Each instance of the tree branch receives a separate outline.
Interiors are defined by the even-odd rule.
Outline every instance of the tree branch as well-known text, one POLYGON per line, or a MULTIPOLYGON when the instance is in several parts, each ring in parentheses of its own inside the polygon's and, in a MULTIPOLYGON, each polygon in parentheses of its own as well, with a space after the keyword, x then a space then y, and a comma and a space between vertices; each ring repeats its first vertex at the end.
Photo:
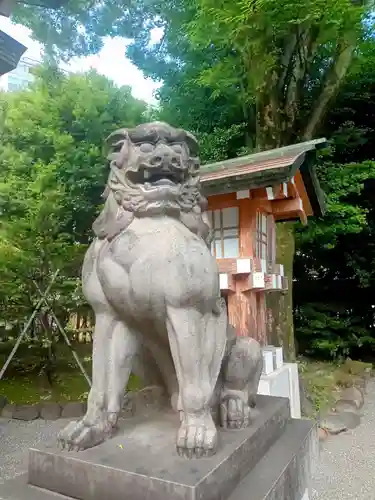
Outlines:
POLYGON ((331 101, 335 96, 346 74, 352 60, 355 47, 355 41, 343 41, 338 44, 337 51, 338 54, 328 72, 319 96, 316 100, 306 127, 303 133, 303 138, 306 140, 311 140, 316 133, 328 109, 328 107, 331 101))
POLYGON ((304 79, 306 63, 306 49, 309 30, 307 29, 299 33, 297 27, 297 34, 296 53, 294 59, 294 65, 286 92, 285 99, 285 111, 288 118, 288 128, 291 129, 295 123, 296 113, 298 106, 298 92, 300 87, 299 82, 304 79))
POLYGON ((310 51, 313 47, 311 42, 315 35, 315 29, 310 25, 305 24, 304 26, 296 27, 296 40, 293 53, 290 60, 288 69, 289 73, 285 79, 282 102, 285 116, 283 126, 284 135, 289 137, 293 132, 298 113, 298 106, 302 90, 306 76, 307 69, 311 55, 310 51))
POLYGON ((285 48, 284 49, 283 54, 280 60, 280 67, 282 68, 282 72, 279 78, 278 87, 278 92, 283 93, 286 84, 287 78, 290 73, 291 66, 293 58, 297 44, 297 35, 293 34, 288 40, 285 44, 285 48))

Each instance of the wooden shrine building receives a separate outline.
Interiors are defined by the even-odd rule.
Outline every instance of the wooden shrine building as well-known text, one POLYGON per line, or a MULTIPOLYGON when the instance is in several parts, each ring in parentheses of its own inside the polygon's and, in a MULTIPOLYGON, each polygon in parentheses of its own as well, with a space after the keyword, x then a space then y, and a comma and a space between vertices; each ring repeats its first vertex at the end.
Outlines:
POLYGON ((326 143, 325 139, 320 139, 207 165, 201 166, 201 183, 203 191, 208 200, 208 214, 214 234, 212 250, 219 264, 221 293, 226 298, 230 323, 235 327, 238 335, 255 337, 263 344, 267 344, 266 323, 266 293, 279 293, 288 289, 288 283, 283 267, 276 262, 276 230, 275 226, 276 222, 299 220, 305 225, 309 216, 322 216, 324 211, 324 197, 315 173, 315 166, 317 149, 324 147, 326 143))

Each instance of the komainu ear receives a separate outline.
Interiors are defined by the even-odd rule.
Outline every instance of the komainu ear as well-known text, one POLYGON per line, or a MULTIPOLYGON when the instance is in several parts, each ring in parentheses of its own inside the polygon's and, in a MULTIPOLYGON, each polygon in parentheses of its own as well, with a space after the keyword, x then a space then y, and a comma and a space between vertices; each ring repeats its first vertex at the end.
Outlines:
POLYGON ((128 129, 124 128, 123 128, 113 131, 105 140, 105 144, 106 144, 110 147, 112 146, 117 142, 125 139, 129 137, 128 133, 128 129))
POLYGON ((192 133, 185 131, 184 130, 185 136, 185 141, 188 146, 190 154, 190 156, 194 158, 198 163, 198 169, 199 167, 199 161, 197 157, 199 153, 199 146, 198 142, 196 138, 192 133))
POLYGON ((106 156, 109 161, 115 161, 117 167, 122 168, 128 156, 130 142, 128 130, 124 128, 115 131, 110 134, 105 141, 106 156))

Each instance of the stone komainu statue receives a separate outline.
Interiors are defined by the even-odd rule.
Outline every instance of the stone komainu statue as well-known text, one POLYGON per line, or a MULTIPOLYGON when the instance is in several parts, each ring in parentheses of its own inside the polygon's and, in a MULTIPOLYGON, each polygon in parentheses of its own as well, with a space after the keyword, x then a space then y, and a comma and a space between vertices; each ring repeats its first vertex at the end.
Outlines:
POLYGON ((60 445, 77 450, 93 447, 113 435, 123 402, 124 390, 131 372, 144 360, 143 373, 164 385, 174 409, 180 412, 180 424, 176 442, 178 454, 190 457, 208 456, 217 449, 217 430, 212 416, 216 414, 222 427, 239 428, 248 427, 262 368, 262 359, 260 345, 252 338, 236 337, 228 323, 225 302, 220 296, 218 266, 210 251, 210 230, 205 215, 206 201, 200 192, 198 146, 195 137, 186 131, 156 122, 114 132, 108 137, 110 172, 104 195, 106 200, 103 210, 93 225, 96 236, 85 257, 83 267, 83 291, 95 314, 96 320, 93 344, 93 384, 89 395, 87 413, 81 421, 70 423, 59 435, 60 445))

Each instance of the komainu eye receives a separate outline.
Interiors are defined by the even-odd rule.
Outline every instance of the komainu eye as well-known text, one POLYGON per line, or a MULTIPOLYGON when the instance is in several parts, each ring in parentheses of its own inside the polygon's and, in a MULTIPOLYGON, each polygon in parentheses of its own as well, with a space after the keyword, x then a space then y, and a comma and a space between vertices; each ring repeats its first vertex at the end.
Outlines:
POLYGON ((142 153, 151 153, 155 148, 155 146, 153 144, 149 143, 142 143, 139 148, 142 153))
POLYGON ((181 154, 183 151, 182 145, 180 144, 173 144, 170 146, 173 151, 178 154, 181 154))

